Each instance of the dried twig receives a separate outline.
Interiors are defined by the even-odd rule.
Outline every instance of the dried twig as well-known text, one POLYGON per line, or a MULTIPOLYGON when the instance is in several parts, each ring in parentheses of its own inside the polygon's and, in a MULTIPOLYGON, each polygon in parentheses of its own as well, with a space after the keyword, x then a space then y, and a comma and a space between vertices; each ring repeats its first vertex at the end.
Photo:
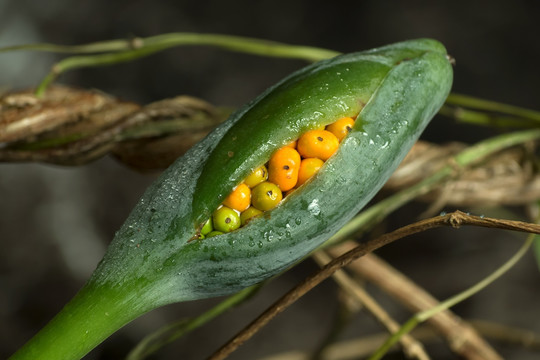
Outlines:
MULTIPOLYGON (((540 349, 540 334, 523 329, 482 320, 473 320, 466 320, 476 331, 486 338, 496 340, 505 344, 518 346, 536 351, 540 349)), ((321 360, 349 360, 363 358, 377 350, 387 337, 387 333, 381 333, 368 336, 336 343, 328 346, 322 353, 321 360)), ((432 329, 430 325, 423 325, 413 330, 413 336, 424 343, 432 343, 441 338, 432 329)), ((309 360, 308 353, 296 350, 266 356, 258 360, 309 360)))
MULTIPOLYGON (((373 254, 368 254, 361 259, 350 264, 348 268, 356 274, 373 283, 398 300, 413 312, 430 309, 440 303, 422 288, 373 254)), ((472 327, 448 309, 428 320, 447 340, 453 351, 468 359, 500 359, 491 346, 482 339, 472 327)), ((347 242, 328 250, 334 256, 338 256, 355 248, 356 244, 352 242, 347 242)))
POLYGON ((346 266, 354 260, 366 254, 403 237, 434 228, 444 226, 450 226, 457 228, 463 225, 470 225, 519 231, 540 234, 540 225, 517 221, 494 219, 468 215, 458 211, 453 213, 424 220, 408 225, 360 245, 330 262, 319 271, 307 278, 286 294, 241 331, 225 345, 214 353, 209 359, 213 360, 224 359, 239 346, 250 338, 272 319, 321 282, 330 276, 336 271, 346 266))
MULTIPOLYGON (((372 315, 392 333, 399 331, 400 324, 396 321, 362 288, 342 270, 337 270, 332 276, 337 283, 348 293, 364 306, 372 315)), ((408 333, 399 340, 407 357, 423 360, 430 359, 421 343, 408 333)), ((332 257, 328 255, 323 251, 318 251, 312 255, 316 262, 321 266, 326 264, 332 260, 332 257)))

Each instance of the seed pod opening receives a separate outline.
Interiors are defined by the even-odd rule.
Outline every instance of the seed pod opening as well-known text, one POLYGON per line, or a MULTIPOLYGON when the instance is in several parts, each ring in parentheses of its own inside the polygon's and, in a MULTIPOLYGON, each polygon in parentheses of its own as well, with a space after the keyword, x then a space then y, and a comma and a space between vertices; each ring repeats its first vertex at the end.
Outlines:
POLYGON ((176 301, 228 294, 265 279, 288 267, 330 237, 370 200, 394 170, 444 101, 451 87, 452 71, 443 46, 436 41, 421 39, 396 44, 360 53, 344 55, 308 66, 283 80, 234 114, 169 168, 148 190, 117 235, 92 281, 98 283, 123 284, 130 283, 152 298, 152 307, 176 301), (317 174, 300 188, 290 193, 280 205, 267 212, 251 218, 248 225, 233 231, 199 240, 194 240, 204 224, 232 190, 254 170, 267 162, 276 150, 294 141, 307 131, 321 128, 343 117, 356 118, 355 125, 317 174))

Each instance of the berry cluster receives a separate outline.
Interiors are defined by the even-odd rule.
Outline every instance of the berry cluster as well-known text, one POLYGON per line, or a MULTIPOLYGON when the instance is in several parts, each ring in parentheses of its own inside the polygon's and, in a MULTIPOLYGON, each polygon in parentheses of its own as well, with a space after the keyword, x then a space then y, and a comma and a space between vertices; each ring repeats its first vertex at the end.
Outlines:
POLYGON ((255 170, 245 178, 243 182, 234 188, 221 205, 206 222, 200 232, 200 238, 211 237, 235 230, 245 225, 253 218, 276 207, 287 195, 302 185, 317 172, 334 153, 342 140, 354 126, 354 119, 350 117, 344 117, 329 125, 304 133, 299 139, 275 151, 268 162, 255 170))

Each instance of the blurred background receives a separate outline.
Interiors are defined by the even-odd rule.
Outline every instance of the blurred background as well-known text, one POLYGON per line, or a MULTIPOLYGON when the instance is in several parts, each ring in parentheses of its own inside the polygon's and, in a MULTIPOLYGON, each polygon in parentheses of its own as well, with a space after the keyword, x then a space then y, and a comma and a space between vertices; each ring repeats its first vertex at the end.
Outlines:
MULTIPOLYGON (((533 1, 359 1, 355 2, 303 1, 193 1, 103 0, 85 1, 51 0, 44 2, 26 0, 0 0, 0 46, 41 42, 73 45, 96 41, 181 31, 237 35, 352 52, 411 38, 431 37, 442 41, 456 61, 453 91, 539 110, 540 79, 538 29, 539 2, 533 1)), ((56 314, 89 277, 113 236, 146 187, 157 177, 156 173, 137 173, 107 156, 88 165, 73 168, 39 164, 0 164, 0 358, 6 358, 56 314)), ((98 89, 118 97, 143 104, 182 94, 197 96, 216 105, 238 107, 286 75, 306 64, 302 61, 260 57, 201 47, 180 47, 130 63, 101 68, 77 70, 61 76, 57 82, 77 87, 98 89)), ((377 253, 440 299, 449 297, 490 273, 519 247, 524 235, 507 232, 472 229, 441 229, 403 240, 377 253)), ((337 288, 330 279, 295 304, 229 358, 252 359, 288 350, 313 350, 325 335, 337 310, 337 288)), ((507 275, 475 297, 454 308, 463 318, 479 318, 540 332, 540 274, 531 253, 507 275)), ((292 286, 318 268, 310 259, 265 287, 253 300, 158 352, 152 359, 204 359, 292 286)), ((215 304, 219 298, 167 306, 134 321, 88 355, 86 359, 120 359, 146 334, 174 320, 195 315, 215 304)), ((0 53, 0 90, 12 90, 35 86, 61 56, 34 52, 0 53)), ((439 143, 454 141, 474 142, 495 134, 495 130, 461 125, 447 118, 437 116, 422 138, 439 143)), ((340 338, 348 339, 380 332, 383 328, 363 313, 355 317, 340 338)), ((414 221, 427 206, 415 203, 384 223, 389 230, 414 221)), ((506 359, 538 359, 538 352, 492 343, 506 359)), ((378 298, 400 322, 410 317, 402 307, 379 293, 378 298)), ((434 359, 455 359, 446 345, 438 343, 427 347, 434 359)), ((512 216, 497 209, 462 209, 497 216, 512 216)), ((401 359, 401 353, 387 357, 401 359)))

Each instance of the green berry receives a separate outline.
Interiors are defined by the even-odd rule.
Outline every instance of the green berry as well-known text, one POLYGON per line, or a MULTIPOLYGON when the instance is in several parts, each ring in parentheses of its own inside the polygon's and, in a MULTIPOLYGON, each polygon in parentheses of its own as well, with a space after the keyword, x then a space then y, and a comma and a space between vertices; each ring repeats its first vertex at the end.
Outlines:
POLYGON ((252 206, 243 212, 241 213, 240 217, 241 221, 241 225, 244 226, 245 225, 255 217, 263 213, 262 211, 252 206))
POLYGON ((282 199, 282 193, 278 186, 272 183, 268 182, 263 182, 256 186, 252 191, 252 205, 256 208, 262 211, 267 211, 272 209, 278 205, 282 199))
POLYGON ((209 233, 213 230, 213 227, 212 220, 209 218, 204 224, 200 232, 201 235, 205 235, 209 233))
POLYGON ((267 168, 263 165, 253 171, 250 175, 248 175, 244 181, 245 184, 251 188, 253 188, 257 185, 264 181, 266 181, 268 177, 268 173, 267 168))
POLYGON ((226 206, 222 206, 214 212, 212 217, 213 221, 214 229, 223 233, 232 231, 237 229, 240 227, 241 223, 239 214, 234 210, 226 206))

